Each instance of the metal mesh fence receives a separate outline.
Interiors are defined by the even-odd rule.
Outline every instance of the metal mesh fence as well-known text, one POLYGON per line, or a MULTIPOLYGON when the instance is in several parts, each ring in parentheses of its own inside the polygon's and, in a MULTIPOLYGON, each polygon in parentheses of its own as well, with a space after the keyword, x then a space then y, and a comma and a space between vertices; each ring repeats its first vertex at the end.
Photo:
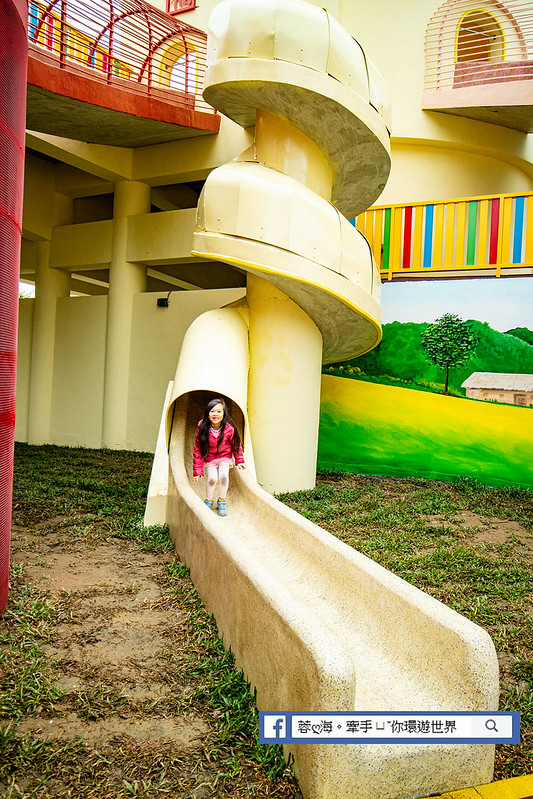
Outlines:
POLYGON ((0 343, 0 614, 5 609, 8 589, 15 412, 16 356, 18 311, 18 287, 21 231, 24 152, 26 78, 27 62, 27 43, 26 30, 14 0, 4 0, 0 5, 0 95, 0 343))

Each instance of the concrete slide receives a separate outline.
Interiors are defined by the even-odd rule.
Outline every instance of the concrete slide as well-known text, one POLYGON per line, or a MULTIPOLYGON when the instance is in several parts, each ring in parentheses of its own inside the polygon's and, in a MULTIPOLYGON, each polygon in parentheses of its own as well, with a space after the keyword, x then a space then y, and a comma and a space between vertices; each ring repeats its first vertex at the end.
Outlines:
MULTIPOLYGON (((193 581, 208 610, 213 613, 226 646, 234 651, 237 665, 257 691, 258 705, 261 710, 495 710, 498 702, 498 669, 493 643, 484 630, 325 532, 266 493, 255 481, 251 446, 248 438, 244 397, 247 371, 245 309, 227 308, 199 316, 187 334, 176 376, 168 396, 146 520, 157 506, 156 474, 159 463, 161 487, 169 477, 166 516, 179 557, 190 567, 193 581), (192 453, 196 429, 208 399, 222 392, 244 436, 248 472, 232 470, 228 499, 229 517, 220 518, 203 504, 205 485, 192 483, 192 453), (230 369, 193 358, 199 338, 209 336, 241 353, 241 359, 232 358, 230 369)), ((306 745, 292 746, 296 773, 306 799, 405 799, 491 780, 494 748, 490 745, 306 745)))

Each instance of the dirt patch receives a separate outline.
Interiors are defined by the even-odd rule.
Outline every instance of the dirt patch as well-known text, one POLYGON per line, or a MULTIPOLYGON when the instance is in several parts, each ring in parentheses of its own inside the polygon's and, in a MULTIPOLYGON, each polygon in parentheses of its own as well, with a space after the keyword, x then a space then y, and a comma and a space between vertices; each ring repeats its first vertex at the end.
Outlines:
MULTIPOLYGON (((503 545, 516 540, 525 547, 525 557, 533 560, 533 535, 517 522, 500 519, 496 517, 487 517, 467 510, 463 510, 456 513, 453 519, 444 519, 437 515, 431 515, 424 517, 424 521, 427 525, 436 529, 443 529, 452 533, 459 539, 467 539, 473 544, 503 545)), ((418 554, 424 554, 422 547, 418 554)))
POLYGON ((207 725, 199 720, 192 721, 179 718, 163 718, 133 719, 112 718, 99 721, 84 722, 74 713, 69 713, 64 718, 50 719, 44 723, 39 719, 27 719, 19 725, 19 732, 23 734, 30 731, 38 735, 44 740, 61 739, 68 741, 82 739, 88 743, 99 744, 117 737, 126 736, 138 742, 159 741, 170 741, 180 748, 196 747, 208 730, 207 725))
POLYGON ((144 553, 134 545, 127 543, 109 543, 93 546, 84 541, 73 541, 69 534, 25 532, 19 529, 15 530, 12 540, 12 564, 24 563, 26 572, 32 583, 39 583, 39 588, 56 598, 65 593, 78 592, 86 596, 92 591, 99 591, 103 596, 111 590, 134 591, 136 587, 145 591, 143 598, 156 598, 161 595, 155 583, 148 578, 150 571, 169 560, 169 556, 144 553))
POLYGON ((496 517, 485 517, 467 510, 457 512, 456 517, 457 522, 461 525, 470 528, 474 528, 475 537, 478 542, 492 544, 504 544, 512 539, 517 540, 529 549, 533 550, 533 534, 529 532, 521 525, 517 522, 508 520, 503 520, 496 517))
POLYGON ((60 738, 98 743, 111 740, 117 736, 126 736, 136 741, 170 741, 180 748, 195 746, 209 731, 208 725, 199 717, 163 716, 159 710, 171 703, 179 689, 172 691, 166 680, 165 663, 179 645, 184 613, 175 607, 165 607, 164 595, 157 578, 173 558, 173 554, 155 554, 143 552, 133 543, 108 541, 94 545, 84 541, 75 541, 61 532, 45 532, 56 528, 61 519, 54 519, 36 531, 15 530, 12 545, 12 563, 24 565, 25 581, 35 586, 58 608, 60 613, 53 640, 40 646, 43 653, 53 659, 55 684, 64 694, 54 717, 27 718, 19 724, 18 731, 22 734, 30 731, 45 740, 60 738), (102 715, 99 719, 87 719, 91 714, 102 715), (78 713, 72 706, 80 706, 78 713))

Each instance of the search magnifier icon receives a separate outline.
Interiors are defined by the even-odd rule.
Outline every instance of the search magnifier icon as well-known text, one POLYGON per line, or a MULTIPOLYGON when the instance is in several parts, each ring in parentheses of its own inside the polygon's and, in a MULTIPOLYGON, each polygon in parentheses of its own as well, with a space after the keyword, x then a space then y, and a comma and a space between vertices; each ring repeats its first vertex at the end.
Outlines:
POLYGON ((485 726, 487 730, 494 731, 498 733, 498 730, 496 725, 496 721, 493 719, 487 719, 485 723, 485 726))

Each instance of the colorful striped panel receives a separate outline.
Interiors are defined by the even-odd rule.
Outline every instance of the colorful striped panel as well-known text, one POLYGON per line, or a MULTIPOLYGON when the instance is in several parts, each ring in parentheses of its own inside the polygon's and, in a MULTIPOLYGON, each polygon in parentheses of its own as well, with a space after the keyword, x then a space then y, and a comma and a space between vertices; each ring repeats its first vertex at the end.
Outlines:
POLYGON ((56 19, 52 16, 48 14, 45 18, 45 45, 49 50, 53 50, 54 46, 54 30, 56 19))
POLYGON ((512 263, 522 263, 523 228, 524 220, 524 211, 525 197, 517 197, 515 201, 514 231, 513 242, 513 246, 512 263))
POLYGON ((382 269, 389 269, 390 255, 391 222, 391 208, 386 208, 384 212, 384 227, 383 238, 382 269))
POLYGON ((525 231, 526 229, 526 239, 524 259, 526 264, 530 264, 533 263, 533 200, 529 196, 527 204, 527 213, 525 231))
POLYGON ((467 241, 466 264, 469 265, 474 265, 476 262, 476 237, 477 217, 478 201, 470 201, 468 204, 468 228, 467 241))
POLYGON ((500 204, 500 198, 496 198, 491 201, 490 239, 489 252, 489 264, 497 264, 498 248, 498 234, 499 226, 500 204))
POLYGON ((433 265, 438 268, 442 267, 443 251, 444 215, 444 204, 437 204, 435 212, 435 229, 434 244, 433 265))
POLYGON ((531 265, 533 261, 533 194, 520 195, 504 195, 497 197, 437 202, 433 204, 395 205, 388 208, 378 208, 373 211, 372 246, 376 261, 383 271, 388 271, 390 280, 397 270, 456 269, 495 266, 497 277, 505 266, 522 264, 531 265))
POLYGON ((412 220, 413 208, 410 206, 405 207, 404 216, 403 237, 404 237, 403 247, 402 268, 405 269, 409 269, 411 265, 411 255, 412 233, 412 220))
POLYGON ((511 262, 511 226, 513 214, 513 198, 504 196, 501 204, 500 227, 500 233, 499 254, 498 265, 507 264, 511 262))
POLYGON ((383 214, 383 210, 376 210, 374 213, 374 229, 372 243, 372 249, 375 261, 381 268, 382 258, 382 242, 383 214))
POLYGON ((455 215, 457 205, 454 203, 447 203, 444 207, 444 226, 443 230, 444 240, 444 266, 448 267, 453 265, 454 236, 455 228, 455 215))
POLYGON ((402 268, 401 256, 402 250, 403 208, 401 207, 396 207, 392 209, 391 222, 391 240, 390 251, 389 270, 400 269, 402 268))
POLYGON ((417 269, 421 268, 422 252, 422 240, 423 218, 423 213, 424 209, 423 206, 416 206, 414 209, 414 225, 411 267, 417 269))
POLYGON ((489 200, 481 200, 479 203, 479 219, 478 242, 477 264, 483 266, 487 264, 488 237, 489 211, 489 200))
POLYGON ((465 266, 465 251, 466 229, 466 216, 467 208, 465 202, 459 202, 455 204, 456 206, 456 248, 454 266, 465 266))
POLYGON ((434 205, 428 205, 425 209, 424 240, 424 245, 423 268, 431 268, 432 264, 432 243, 433 235, 434 213, 434 205))

